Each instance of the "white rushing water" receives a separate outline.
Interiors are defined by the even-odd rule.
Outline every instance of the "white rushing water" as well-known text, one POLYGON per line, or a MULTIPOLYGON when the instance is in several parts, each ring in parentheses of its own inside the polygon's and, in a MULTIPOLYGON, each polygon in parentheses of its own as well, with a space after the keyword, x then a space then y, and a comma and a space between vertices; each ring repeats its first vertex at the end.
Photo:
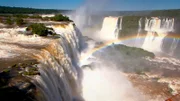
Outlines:
POLYGON ((143 44, 142 47, 143 48, 149 51, 154 52, 162 52, 163 39, 166 37, 164 37, 158 36, 157 33, 153 32, 148 32, 145 39, 143 44))
POLYGON ((174 55, 174 51, 175 51, 178 45, 179 41, 179 39, 174 38, 170 48, 170 55, 174 55))
POLYGON ((122 30, 122 17, 105 17, 103 21, 103 22, 102 26, 101 31, 100 31, 98 36, 102 37, 102 39, 107 41, 111 40, 115 40, 118 39, 120 31, 122 30))
POLYGON ((81 83, 82 71, 78 65, 79 61, 79 55, 82 47, 81 34, 73 23, 62 23, 62 24, 54 26, 53 27, 58 34, 60 34, 60 38, 56 39, 46 38, 35 35, 28 35, 20 34, 19 30, 24 32, 25 28, 5 29, 7 28, 1 29, 0 30, 1 34, 0 35, 0 51, 1 59, 11 58, 15 58, 17 61, 17 58, 21 58, 23 59, 27 56, 37 58, 40 62, 41 63, 37 66, 39 67, 39 71, 41 75, 37 75, 33 80, 35 84, 40 91, 42 95, 39 99, 41 101, 73 101, 81 98, 81 83), (46 46, 46 48, 41 49, 41 48, 46 46), (35 47, 41 47, 40 49, 35 47))
POLYGON ((140 46, 141 43, 140 38, 139 38, 141 33, 140 33, 142 29, 142 18, 140 18, 138 24, 138 33, 136 39, 135 45, 133 46, 138 46, 136 47, 140 46))
MULTIPOLYGON (((109 65, 104 62, 100 65, 95 66, 97 61, 95 58, 94 63, 95 69, 85 69, 81 70, 78 65, 79 62, 80 44, 81 35, 71 23, 66 25, 61 25, 53 26, 56 32, 62 36, 60 40, 59 44, 55 44, 54 47, 58 46, 57 49, 57 53, 52 54, 52 53, 45 50, 42 54, 38 56, 43 61, 41 66, 40 64, 40 69, 41 75, 37 79, 37 85, 42 91, 44 95, 45 100, 50 101, 72 101, 76 99, 80 98, 81 94, 85 101, 117 101, 121 100, 128 101, 143 101, 145 100, 144 96, 140 94, 138 90, 135 89, 126 77, 122 74, 120 70, 113 69, 113 65, 111 65, 111 69, 109 69, 109 65), (82 93, 81 90, 81 78, 82 80, 82 93), (82 77, 82 72, 83 70, 83 80, 82 77)), ((151 23, 149 27, 153 27, 147 29, 148 33, 144 43, 144 48, 153 51, 161 51, 162 44, 164 38, 167 34, 162 33, 161 29, 159 29, 161 25, 161 21, 155 18, 155 20, 149 22, 151 23)), ((116 30, 122 28, 121 23, 123 18, 115 17, 106 17, 104 20, 103 25, 101 30, 101 34, 104 34, 103 38, 107 37, 108 40, 111 39, 113 40, 117 38, 115 34, 116 30)), ((95 44, 94 42, 89 44, 95 44)), ((92 45, 93 48, 96 45, 92 45)), ((80 63, 84 65, 86 64, 80 63)))
MULTIPOLYGON (((42 94, 38 100, 45 101, 81 101, 82 97, 83 97, 85 101, 96 101, 103 100, 108 101, 106 100, 114 101, 118 100, 135 101, 141 101, 141 97, 136 98, 139 94, 133 87, 129 81, 119 70, 107 69, 107 65, 104 64, 100 66, 103 69, 90 70, 84 69, 82 70, 79 66, 79 60, 83 42, 81 34, 73 23, 62 24, 51 26, 57 34, 60 34, 60 38, 55 41, 37 36, 26 36, 22 34, 18 34, 18 32, 14 33, 10 32, 9 33, 1 34, 1 39, 2 43, 7 42, 17 43, 25 45, 37 44, 41 45, 45 45, 51 42, 50 46, 46 47, 46 48, 41 50, 38 54, 34 53, 35 57, 41 62, 38 66, 39 67, 39 71, 41 75, 37 75, 34 79, 34 82, 39 89, 42 94), (82 77, 82 73, 84 73, 83 79, 82 77), (103 82, 104 86, 100 86, 103 82), (112 82, 109 80, 113 80, 112 82), (130 93, 127 91, 131 91, 130 93), (110 91, 105 91, 108 90, 110 91)), ((11 46, 6 50, 12 50, 17 48, 11 46)), ((29 48, 27 52, 28 53, 35 52, 30 49, 29 48)), ((93 42, 88 44, 93 46, 90 49, 95 46, 93 42)), ((17 47, 18 51, 23 52, 18 47, 17 47)), ((5 49, 5 47, 0 46, 5 49)))
POLYGON ((6 59, 7 58, 13 58, 21 55, 26 56, 28 52, 32 52, 32 53, 36 51, 35 49, 31 48, 25 48, 28 47, 32 46, 36 46, 38 47, 46 44, 50 42, 50 40, 44 39, 41 37, 39 37, 35 35, 30 36, 26 36, 22 34, 19 33, 24 31, 25 31, 25 28, 3 28, 1 29, 0 30, 0 58, 6 59))
POLYGON ((173 32, 174 30, 174 18, 163 18, 153 17, 151 18, 146 18, 145 21, 145 31, 157 32, 157 33, 161 32, 159 33, 163 32, 165 33, 168 32, 173 32))
MULTIPOLYGON (((147 31, 147 34, 144 42, 142 46, 142 48, 143 48, 149 51, 156 52, 163 52, 162 48, 163 42, 163 41, 169 33, 169 32, 173 32, 174 30, 174 20, 173 18, 169 19, 171 18, 165 18, 161 19, 156 17, 151 17, 153 18, 146 18, 145 21, 145 31, 147 31)), ((171 47, 172 51, 174 51, 176 46, 177 46, 178 45, 173 42, 171 47), (174 44, 175 46, 173 46, 174 44)))
MULTIPOLYGON (((115 101, 119 100, 132 101, 143 101, 144 97, 134 88, 133 87, 129 80, 122 74, 120 70, 113 69, 113 66, 112 69, 111 69, 107 67, 106 63, 102 63, 102 65, 98 65, 93 68, 98 68, 93 70, 87 69, 83 69, 79 68, 79 53, 80 53, 79 49, 81 36, 72 24, 67 24, 69 25, 59 25, 53 26, 53 27, 57 33, 61 35, 61 39, 60 37, 59 42, 52 45, 47 49, 42 51, 41 54, 37 55, 38 59, 42 61, 42 65, 39 65, 41 75, 36 77, 36 84, 40 89, 44 96, 41 100, 50 101, 80 101, 81 96, 83 97, 85 101, 115 101), (82 70, 83 72, 83 80, 82 77, 82 70), (82 81, 82 87, 81 84, 81 79, 82 81)), ((92 61, 96 64, 96 58, 92 61)), ((84 65, 86 64, 80 63, 84 65)))
POLYGON ((78 31, 73 23, 69 23, 71 24, 65 24, 53 26, 53 27, 57 33, 61 35, 61 38, 59 38, 59 42, 52 45, 49 50, 43 50, 41 54, 36 56, 42 61, 42 64, 38 67, 40 68, 39 70, 41 75, 36 77, 36 84, 40 89, 44 96, 45 97, 40 100, 51 101, 73 101, 79 99, 80 99, 81 93, 81 81, 82 73, 80 67, 78 66, 79 60, 79 54, 81 50, 81 33, 78 31))

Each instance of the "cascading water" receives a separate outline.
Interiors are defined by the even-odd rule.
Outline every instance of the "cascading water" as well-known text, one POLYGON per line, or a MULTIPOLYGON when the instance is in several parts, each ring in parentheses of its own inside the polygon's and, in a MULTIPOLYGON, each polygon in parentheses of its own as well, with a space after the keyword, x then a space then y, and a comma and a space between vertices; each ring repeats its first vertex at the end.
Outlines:
POLYGON ((147 31, 147 35, 143 44, 142 47, 143 48, 150 51, 157 52, 162 52, 162 49, 163 41, 168 34, 169 32, 173 32, 174 30, 174 20, 173 18, 169 19, 171 18, 165 18, 161 19, 156 17, 151 17, 153 18, 148 18, 150 19, 146 18, 145 21, 145 31, 147 31))
MULTIPOLYGON (((98 61, 94 62, 94 67, 96 64, 98 68, 103 67, 99 69, 93 69, 95 70, 85 69, 81 70, 79 67, 79 54, 81 50, 82 46, 82 39, 81 35, 75 26, 72 23, 68 24, 63 24, 52 26, 56 33, 60 34, 61 38, 60 38, 58 43, 53 44, 52 46, 47 48, 43 50, 41 54, 35 56, 43 63, 39 66, 41 75, 36 77, 36 84, 39 88, 44 96, 41 100, 50 101, 73 101, 81 98, 82 93, 83 97, 86 101, 102 101, 100 100, 109 101, 123 100, 130 101, 143 101, 143 97, 136 98, 137 95, 141 95, 133 88, 131 84, 123 74, 121 75, 119 70, 110 69, 106 69, 107 66, 113 67, 112 65, 108 65, 104 63, 99 65, 98 61), (85 72, 82 82, 83 86, 81 90, 82 70, 84 74, 85 72), (113 82, 109 82, 108 80, 113 80, 113 82), (109 92, 106 92, 106 89, 109 89, 109 92), (129 90, 132 90, 132 92, 128 93, 129 90), (105 84, 102 87, 101 84, 105 84), (121 79, 123 82, 122 84, 121 79)), ((167 34, 167 32, 163 33, 162 21, 156 17, 151 19, 146 19, 146 26, 145 28, 148 33, 144 43, 144 48, 149 50, 156 51, 161 51, 161 46, 164 38, 167 34)), ((119 32, 122 28, 122 17, 105 17, 101 31, 104 37, 107 37, 108 41, 109 39, 113 40, 117 39, 117 29, 119 32)), ((138 25, 140 25, 139 32, 141 28, 141 18, 138 25)), ((173 44, 177 42, 174 40, 173 44)), ((174 49, 176 45, 171 48, 174 49)))
POLYGON ((163 18, 165 19, 162 19, 161 25, 161 29, 165 31, 166 32, 173 32, 174 30, 174 19, 167 18, 163 18))
POLYGON ((122 17, 105 17, 103 23, 101 30, 99 34, 101 35, 99 36, 103 36, 104 40, 114 40, 118 39, 118 38, 120 31, 121 29, 122 31, 122 17))
POLYGON ((170 55, 173 55, 175 50, 176 50, 177 46, 178 46, 179 40, 174 38, 170 48, 170 55))
POLYGON ((135 46, 139 46, 141 42, 140 43, 140 39, 139 36, 140 38, 140 33, 142 29, 142 18, 140 18, 138 24, 139 24, 137 37, 136 38, 135 46))
POLYGON ((54 26, 53 27, 57 33, 61 35, 58 42, 51 44, 52 45, 42 51, 40 55, 35 55, 35 57, 39 59, 41 61, 41 65, 39 65, 39 70, 41 75, 37 76, 35 80, 35 83, 37 86, 41 91, 44 97, 45 98, 41 98, 41 100, 50 101, 72 101, 75 99, 80 99, 81 93, 81 80, 82 74, 81 70, 78 65, 79 61, 79 54, 81 50, 81 34, 72 23, 68 23, 70 24, 62 24, 54 26))
POLYGON ((119 16, 117 27, 115 32, 115 36, 118 40, 121 30, 122 30, 122 19, 124 18, 120 17, 119 16))

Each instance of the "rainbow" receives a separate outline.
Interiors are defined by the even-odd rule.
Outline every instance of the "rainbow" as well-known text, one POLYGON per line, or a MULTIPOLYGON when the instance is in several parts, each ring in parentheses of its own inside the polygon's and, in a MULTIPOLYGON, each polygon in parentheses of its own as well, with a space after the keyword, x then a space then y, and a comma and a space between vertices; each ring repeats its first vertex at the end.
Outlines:
MULTIPOLYGON (((81 63, 82 62, 89 58, 92 54, 100 50, 102 50, 102 49, 112 45, 114 43, 119 44, 117 43, 121 43, 126 41, 135 40, 137 37, 137 35, 133 35, 131 36, 123 37, 116 40, 111 40, 95 48, 94 48, 86 53, 85 55, 80 58, 81 63)), ((180 34, 169 34, 164 38, 169 39, 175 39, 173 38, 180 40, 180 34)), ((137 38, 141 39, 145 39, 146 37, 146 35, 141 35, 137 38)), ((157 36, 160 37, 162 36, 157 36)))

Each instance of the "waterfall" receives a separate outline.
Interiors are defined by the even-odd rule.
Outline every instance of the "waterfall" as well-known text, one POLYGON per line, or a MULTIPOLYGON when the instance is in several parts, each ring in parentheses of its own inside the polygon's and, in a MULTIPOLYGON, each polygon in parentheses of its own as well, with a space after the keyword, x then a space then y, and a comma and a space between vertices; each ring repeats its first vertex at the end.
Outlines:
POLYGON ((124 18, 120 17, 119 16, 117 26, 115 32, 115 38, 117 38, 118 40, 120 33, 120 32, 122 29, 122 19, 124 18))
POLYGON ((161 20, 160 19, 156 17, 153 17, 149 19, 146 18, 145 24, 146 22, 145 26, 145 30, 149 32, 160 32, 161 28, 160 29, 161 24, 161 20))
POLYGON ((174 30, 174 18, 165 18, 161 19, 156 17, 151 17, 153 18, 148 18, 150 19, 146 18, 145 21, 145 30, 151 32, 158 32, 156 33, 161 32, 167 33, 168 32, 173 32, 174 30))
POLYGON ((81 44, 79 43, 82 43, 81 38, 82 40, 81 35, 73 23, 65 23, 67 24, 63 24, 52 26, 55 30, 56 34, 57 32, 61 36, 58 41, 52 43, 51 46, 46 47, 46 49, 42 50, 40 54, 34 56, 42 63, 39 66, 39 70, 41 75, 37 76, 35 80, 35 83, 40 90, 41 94, 42 92, 43 97, 39 99, 46 101, 73 101, 81 98, 81 83, 82 71, 78 65, 79 61, 79 54, 81 50, 81 44))
POLYGON ((170 55, 174 55, 174 52, 177 47, 177 46, 179 42, 179 40, 174 38, 170 48, 170 55))
MULTIPOLYGON (((142 47, 143 48, 150 51, 157 52, 163 52, 162 47, 164 38, 170 33, 168 32, 173 32, 174 30, 174 18, 164 18, 153 17, 149 18, 146 18, 145 21, 145 31, 147 31, 147 35, 143 44, 142 47)), ((174 46, 170 46, 172 47, 174 46)), ((175 48, 171 48, 173 49, 175 48)))
POLYGON ((138 33, 136 39, 135 46, 139 46, 140 44, 140 38, 139 40, 141 29, 142 31, 142 18, 140 18, 138 24, 139 25, 138 29, 138 33))
POLYGON ((149 51, 154 52, 161 52, 162 50, 161 49, 163 42, 164 37, 162 37, 158 36, 156 32, 148 32, 146 36, 145 40, 142 46, 142 48, 143 48, 149 51))
POLYGON ((173 32, 174 30, 174 19, 166 18, 165 17, 162 21, 161 25, 161 29, 165 31, 166 32, 173 32))
POLYGON ((121 29, 122 31, 122 17, 105 17, 103 21, 102 27, 100 32, 101 36, 105 38, 105 40, 114 40, 118 39, 118 38, 120 31, 121 29))

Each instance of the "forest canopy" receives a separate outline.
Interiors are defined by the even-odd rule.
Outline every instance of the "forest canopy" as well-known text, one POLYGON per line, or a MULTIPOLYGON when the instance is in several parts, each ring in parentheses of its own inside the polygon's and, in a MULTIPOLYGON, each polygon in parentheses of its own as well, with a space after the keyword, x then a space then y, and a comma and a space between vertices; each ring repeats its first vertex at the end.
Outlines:
MULTIPOLYGON (((156 16, 171 17, 179 17, 180 15, 180 9, 172 9, 168 10, 156 10, 150 11, 152 10, 142 11, 107 11, 101 12, 106 15, 107 12, 107 15, 127 16, 156 16)), ((0 14, 44 14, 59 13, 63 13, 69 11, 71 10, 66 10, 50 9, 42 9, 30 8, 18 7, 14 7, 0 6, 0 14)), ((99 14, 101 14, 100 12, 99 14)))
POLYGON ((40 9, 30 8, 16 7, 12 7, 0 6, 0 14, 43 14, 58 13, 62 13, 67 11, 68 10, 63 10, 49 9, 40 9))

